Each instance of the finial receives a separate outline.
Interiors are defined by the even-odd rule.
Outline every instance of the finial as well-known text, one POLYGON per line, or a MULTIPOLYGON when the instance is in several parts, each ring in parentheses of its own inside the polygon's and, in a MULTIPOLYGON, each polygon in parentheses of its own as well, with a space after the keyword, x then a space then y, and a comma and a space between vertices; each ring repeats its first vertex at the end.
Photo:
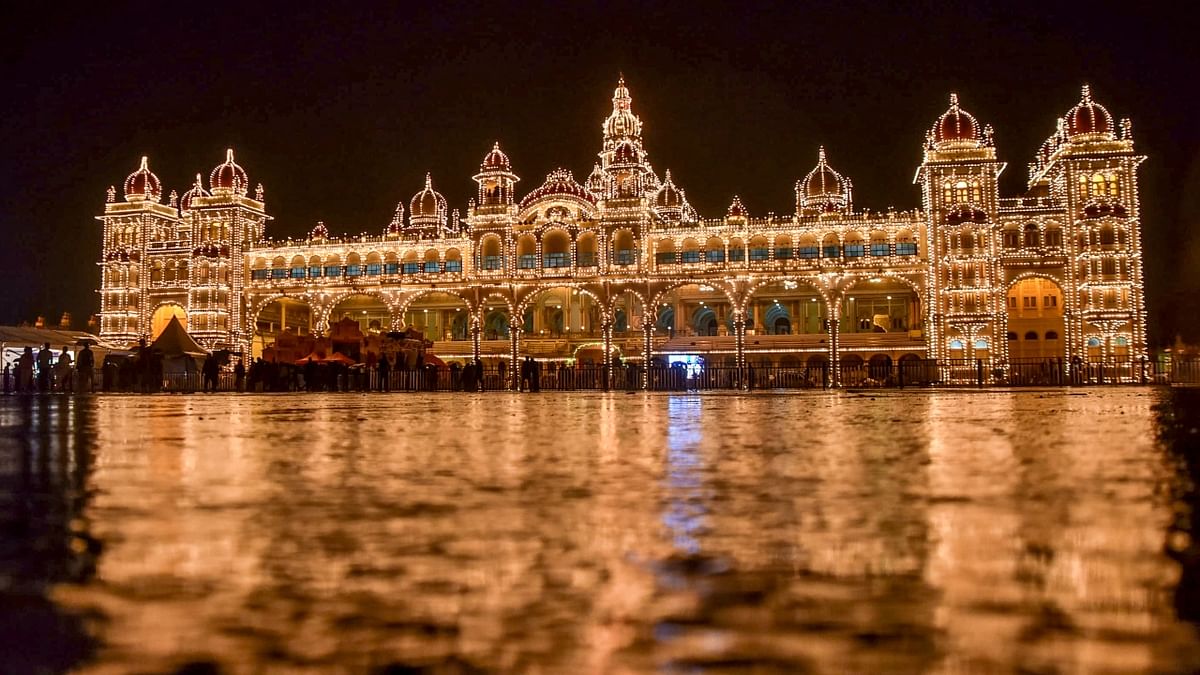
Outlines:
POLYGON ((256 200, 261 202, 263 200, 265 193, 262 183, 258 183, 256 188, 255 197, 256 200))
POLYGON ((141 156, 140 171, 148 171, 148 156, 141 156))
POLYGON ((227 148, 226 163, 234 163, 234 152, 232 148, 227 148))
POLYGON ((1090 85, 1085 83, 1082 87, 1082 101, 1085 103, 1090 103, 1091 101, 1090 85))
POLYGON ((826 155, 825 148, 823 146, 819 146, 818 153, 818 164, 826 164, 826 155))
POLYGON ((949 98, 951 107, 953 108, 957 108, 959 104, 958 97, 957 93, 951 93, 949 98))
POLYGON ((500 151, 500 148, 498 140, 494 142, 493 152, 494 151, 500 151))
POLYGON ((425 180, 425 190, 432 190, 431 183, 431 173, 427 172, 425 180))
POLYGON ((202 189, 202 177, 200 173, 197 173, 195 177, 194 187, 199 188, 197 189, 202 189))
POLYGON ((112 203, 116 201, 116 194, 115 187, 110 185, 106 192, 106 203, 112 203))
POLYGON ((665 170, 664 183, 669 183, 672 181, 670 168, 669 170, 669 168, 665 170))

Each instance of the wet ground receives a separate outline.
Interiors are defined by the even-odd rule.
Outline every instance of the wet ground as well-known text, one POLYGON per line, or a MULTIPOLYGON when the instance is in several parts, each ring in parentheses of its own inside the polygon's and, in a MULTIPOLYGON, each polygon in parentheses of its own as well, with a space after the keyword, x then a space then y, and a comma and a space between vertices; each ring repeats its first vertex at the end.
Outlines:
POLYGON ((1068 391, 651 395, 635 394, 253 395, 0 398, 0 672, 171 673, 430 673, 1185 672, 1200 670, 1200 548, 1194 544, 1200 391, 1129 388, 1068 391))

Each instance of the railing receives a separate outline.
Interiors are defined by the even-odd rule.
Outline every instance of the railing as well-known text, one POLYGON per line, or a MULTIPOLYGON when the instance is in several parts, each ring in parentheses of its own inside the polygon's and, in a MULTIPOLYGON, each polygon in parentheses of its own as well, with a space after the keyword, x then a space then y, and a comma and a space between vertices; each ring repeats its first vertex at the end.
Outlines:
MULTIPOLYGON (((989 359, 933 359, 905 358, 898 361, 866 362, 848 358, 835 367, 826 361, 813 361, 802 365, 762 367, 750 364, 743 369, 729 366, 651 366, 648 372, 638 363, 619 364, 607 370, 601 365, 573 365, 542 361, 537 376, 514 383, 512 370, 505 363, 484 369, 481 376, 468 375, 464 369, 427 366, 419 370, 389 370, 384 384, 379 371, 363 367, 323 366, 315 371, 293 366, 258 366, 240 380, 231 372, 221 370, 214 391, 285 392, 308 391, 494 391, 514 388, 554 391, 652 390, 661 391, 808 389, 830 388, 838 381, 843 388, 1083 386, 1145 384, 1200 385, 1200 360, 1165 363, 1137 360, 1111 360, 1103 362, 1065 361, 1060 358, 1010 360, 1006 368, 996 368, 989 359)), ((148 374, 135 369, 97 369, 89 382, 74 371, 65 383, 53 379, 43 384, 36 376, 29 379, 23 393, 142 392, 194 393, 214 389, 199 372, 148 374)), ((12 371, 2 374, 3 394, 19 393, 22 383, 12 371)))

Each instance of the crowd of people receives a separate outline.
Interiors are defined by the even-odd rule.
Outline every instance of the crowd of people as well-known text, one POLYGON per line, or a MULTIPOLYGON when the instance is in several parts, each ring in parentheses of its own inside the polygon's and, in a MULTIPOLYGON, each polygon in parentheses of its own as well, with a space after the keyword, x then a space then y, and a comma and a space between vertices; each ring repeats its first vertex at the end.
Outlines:
POLYGON ((35 355, 31 346, 26 346, 14 365, 5 365, 3 377, 5 393, 91 392, 94 386, 95 356, 89 345, 85 344, 79 352, 77 362, 72 357, 69 347, 64 346, 56 359, 50 343, 45 343, 35 355))

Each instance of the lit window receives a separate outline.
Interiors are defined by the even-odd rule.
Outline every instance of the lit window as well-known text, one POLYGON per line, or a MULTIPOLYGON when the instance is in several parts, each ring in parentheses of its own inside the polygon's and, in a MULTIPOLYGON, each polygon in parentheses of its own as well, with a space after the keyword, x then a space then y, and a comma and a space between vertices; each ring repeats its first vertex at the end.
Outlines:
POLYGON ((732 262, 741 262, 745 261, 745 249, 740 247, 730 248, 729 255, 729 260, 732 262))
POLYGON ((620 249, 615 252, 615 261, 617 265, 627 266, 635 264, 637 258, 636 253, 636 249, 620 249))
POLYGON ((445 263, 445 271, 448 273, 458 273, 462 272, 462 263, 461 259, 448 259, 445 263))
POLYGON ((293 267, 290 271, 290 277, 296 279, 301 279, 305 278, 306 274, 306 267, 293 267))
POLYGON ((917 255, 917 244, 914 242, 902 242, 897 242, 896 249, 896 255, 917 255))
POLYGON ((1048 295, 1043 297, 1043 306, 1048 308, 1052 308, 1057 307, 1057 295, 1048 295))
POLYGON ((802 259, 814 259, 819 257, 819 250, 817 246, 813 245, 814 246, 803 246, 798 248, 798 257, 802 259))
POLYGON ((865 245, 860 241, 850 241, 845 246, 845 257, 863 257, 865 253, 865 245))
POLYGON ((370 276, 374 276, 382 274, 383 267, 381 263, 368 263, 366 266, 366 274, 370 276))
POLYGON ((409 261, 411 262, 404 262, 402 266, 402 274, 416 274, 420 273, 421 269, 421 263, 415 262, 409 261))
POLYGON ((439 273, 440 269, 439 261, 434 260, 424 262, 423 271, 426 273, 434 274, 439 273))
POLYGON ((598 263, 595 251, 587 251, 577 253, 577 261, 579 266, 584 267, 589 267, 594 266, 598 263))
POLYGON ((570 261, 569 254, 565 252, 555 252, 553 253, 546 253, 543 257, 543 266, 546 268, 551 268, 570 267, 570 261))
POLYGON ((667 264, 674 264, 676 261, 676 254, 672 251, 668 252, 657 252, 655 255, 655 262, 660 265, 667 264))
POLYGON ((759 262, 769 260, 770 249, 763 247, 756 247, 749 250, 749 254, 751 262, 759 262))
POLYGON ((482 261, 482 266, 484 270, 501 270, 504 266, 504 261, 503 256, 494 255, 492 256, 483 256, 482 261))
POLYGON ((723 249, 710 249, 705 252, 705 258, 708 263, 722 263, 725 259, 725 253, 723 249))
POLYGON ((518 256, 518 269, 536 269, 538 266, 538 256, 535 254, 526 254, 518 256))
POLYGON ((880 242, 871 242, 871 256, 878 257, 888 256, 890 253, 890 246, 886 241, 880 242))

